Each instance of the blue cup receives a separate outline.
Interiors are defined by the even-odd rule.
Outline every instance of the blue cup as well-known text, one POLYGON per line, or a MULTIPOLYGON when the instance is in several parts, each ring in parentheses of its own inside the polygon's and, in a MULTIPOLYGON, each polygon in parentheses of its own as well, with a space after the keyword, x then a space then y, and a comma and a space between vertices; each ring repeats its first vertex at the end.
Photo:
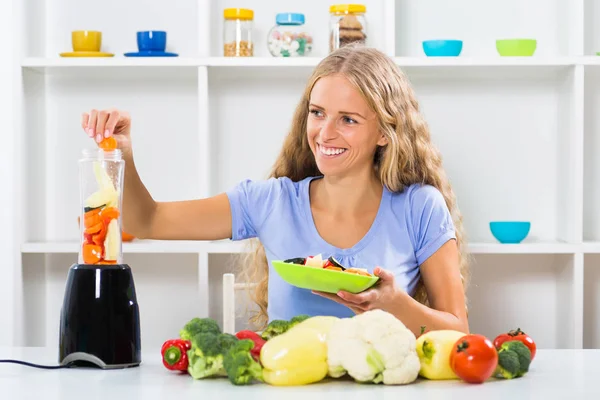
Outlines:
POLYGON ((164 52, 166 48, 166 44, 167 34, 165 31, 141 31, 137 33, 137 42, 138 48, 140 52, 145 51, 155 51, 164 52))

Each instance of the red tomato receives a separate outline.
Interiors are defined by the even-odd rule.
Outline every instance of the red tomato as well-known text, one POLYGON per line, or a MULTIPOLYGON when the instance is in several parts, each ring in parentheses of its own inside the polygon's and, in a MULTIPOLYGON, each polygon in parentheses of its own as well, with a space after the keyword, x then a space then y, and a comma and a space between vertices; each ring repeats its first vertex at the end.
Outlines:
POLYGON ((494 345, 498 350, 504 342, 518 340, 524 343, 529 349, 531 353, 532 362, 535 356, 537 347, 536 344, 531 337, 524 332, 517 328, 516 330, 512 330, 506 333, 501 334, 496 337, 494 341, 494 345))
POLYGON ((498 358, 498 354, 492 343, 487 337, 477 334, 469 334, 464 336, 455 343, 453 350, 450 356, 450 365, 455 374, 464 381, 470 383, 482 383, 492 376, 497 366, 498 358))

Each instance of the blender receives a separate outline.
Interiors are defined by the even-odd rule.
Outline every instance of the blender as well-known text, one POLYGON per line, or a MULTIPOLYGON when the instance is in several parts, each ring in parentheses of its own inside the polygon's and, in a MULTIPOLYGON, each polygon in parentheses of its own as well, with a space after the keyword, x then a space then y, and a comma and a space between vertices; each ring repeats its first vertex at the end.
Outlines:
POLYGON ((125 162, 119 149, 107 149, 100 147, 83 151, 83 156, 79 161, 80 207, 80 233, 78 261, 69 268, 60 316, 59 349, 59 364, 64 365, 95 366, 103 369, 122 368, 137 366, 141 363, 141 346, 139 309, 132 272, 129 266, 123 262, 122 249, 122 199, 125 162))

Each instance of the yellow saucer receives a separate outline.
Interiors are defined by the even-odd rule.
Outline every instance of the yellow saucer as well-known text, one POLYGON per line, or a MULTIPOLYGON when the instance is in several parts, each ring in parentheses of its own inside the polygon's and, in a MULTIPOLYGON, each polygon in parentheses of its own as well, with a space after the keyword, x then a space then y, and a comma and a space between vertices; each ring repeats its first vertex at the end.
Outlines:
POLYGON ((70 52, 60 53, 61 58, 62 57, 112 57, 115 55, 112 53, 99 52, 87 51, 78 51, 76 52, 70 52))

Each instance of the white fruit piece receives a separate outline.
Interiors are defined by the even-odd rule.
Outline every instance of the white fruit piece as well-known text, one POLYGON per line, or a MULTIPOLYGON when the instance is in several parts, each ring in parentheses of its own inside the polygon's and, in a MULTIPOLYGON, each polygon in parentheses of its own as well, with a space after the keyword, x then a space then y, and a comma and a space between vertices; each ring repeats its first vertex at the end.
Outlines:
POLYGON ((311 257, 307 257, 305 264, 307 266, 315 267, 318 268, 322 268, 323 266, 323 261, 322 256, 323 255, 319 254, 311 257))
POLYGON ((105 254, 104 259, 108 261, 116 261, 118 256, 119 250, 119 244, 120 236, 119 232, 117 219, 112 219, 108 226, 107 233, 104 244, 104 248, 105 254))
POLYGON ((118 208, 118 193, 113 184, 111 179, 99 162, 94 162, 93 167, 96 180, 99 187, 99 190, 87 198, 85 202, 85 207, 91 207, 93 208, 105 205, 112 207, 118 208))

